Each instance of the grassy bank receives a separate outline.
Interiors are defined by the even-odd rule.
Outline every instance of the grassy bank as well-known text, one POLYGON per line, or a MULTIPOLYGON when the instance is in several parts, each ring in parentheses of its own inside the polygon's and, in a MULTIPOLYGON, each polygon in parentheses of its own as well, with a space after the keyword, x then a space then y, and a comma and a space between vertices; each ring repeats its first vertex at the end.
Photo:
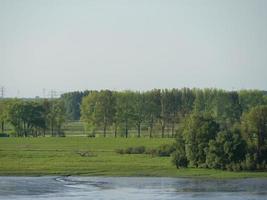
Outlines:
POLYGON ((115 149, 139 146, 143 145, 149 148, 154 148, 167 143, 172 143, 174 139, 161 139, 157 138, 153 139, 145 138, 98 138, 76 137, 67 137, 65 138, 0 138, 0 175, 69 175, 110 176, 160 176, 183 177, 230 178, 265 177, 267 177, 267 172, 227 172, 218 170, 198 169, 189 168, 177 170, 170 162, 170 158, 166 157, 153 157, 149 155, 122 155, 115 153, 115 149))

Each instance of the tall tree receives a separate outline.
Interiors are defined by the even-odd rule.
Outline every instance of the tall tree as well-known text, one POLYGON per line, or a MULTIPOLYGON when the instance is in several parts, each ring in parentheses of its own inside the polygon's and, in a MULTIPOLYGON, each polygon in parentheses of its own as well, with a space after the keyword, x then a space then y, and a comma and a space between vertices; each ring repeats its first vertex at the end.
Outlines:
POLYGON ((69 120, 79 120, 81 115, 80 112, 80 107, 82 100, 83 97, 88 95, 88 94, 92 92, 93 91, 86 91, 82 92, 78 91, 74 91, 74 92, 65 93, 61 95, 60 99, 64 102, 64 104, 66 112, 66 118, 69 120))
POLYGON ((5 100, 0 100, 0 116, 1 130, 3 134, 5 129, 5 124, 8 118, 8 104, 6 103, 9 103, 5 100))
POLYGON ((256 147, 257 162, 259 163, 263 161, 267 155, 263 155, 266 153, 266 149, 267 129, 267 106, 257 106, 253 108, 249 111, 250 112, 244 114, 242 118, 243 134, 250 144, 256 147))
POLYGON ((243 90, 239 91, 239 99, 241 107, 243 112, 247 112, 248 111, 253 107, 261 105, 267 105, 266 96, 266 95, 263 91, 255 90, 243 90))
POLYGON ((92 92, 92 93, 82 99, 81 110, 81 120, 85 122, 87 126, 88 129, 89 127, 94 135, 96 127, 97 126, 99 125, 99 120, 97 112, 98 108, 97 109, 98 103, 98 92, 92 92))
POLYGON ((113 95, 112 91, 107 90, 103 90, 98 93, 98 102, 96 112, 97 117, 100 122, 98 123, 100 124, 104 127, 103 128, 104 137, 106 137, 106 131, 108 126, 112 125, 115 115, 115 99, 113 95))
POLYGON ((189 161, 189 165, 196 167, 200 166, 205 163, 206 159, 206 151, 208 147, 209 140, 213 139, 217 136, 216 135, 219 130, 219 126, 214 120, 212 117, 195 113, 191 115, 185 120, 185 127, 183 133, 185 141, 185 145, 186 155, 189 161))
POLYGON ((137 128, 137 136, 140 137, 141 135, 141 126, 145 119, 145 115, 146 101, 145 96, 144 94, 139 92, 135 92, 134 94, 133 105, 133 112, 134 116, 133 117, 135 124, 137 128))
POLYGON ((116 117, 120 123, 124 128, 125 137, 127 138, 129 134, 129 128, 130 128, 134 118, 133 110, 134 111, 133 103, 134 97, 134 93, 130 91, 123 91, 125 92, 121 92, 117 93, 116 110, 116 117))
POLYGON ((209 141, 209 145, 207 153, 206 162, 209 168, 226 169, 227 165, 231 164, 232 163, 240 163, 244 160, 246 152, 246 144, 244 140, 243 140, 239 131, 234 131, 226 130, 218 133, 215 139, 209 141))
POLYGON ((145 93, 146 102, 145 114, 146 120, 149 126, 149 137, 151 138, 152 136, 154 125, 159 118, 160 116, 161 107, 159 106, 161 105, 160 100, 160 90, 153 90, 145 93))

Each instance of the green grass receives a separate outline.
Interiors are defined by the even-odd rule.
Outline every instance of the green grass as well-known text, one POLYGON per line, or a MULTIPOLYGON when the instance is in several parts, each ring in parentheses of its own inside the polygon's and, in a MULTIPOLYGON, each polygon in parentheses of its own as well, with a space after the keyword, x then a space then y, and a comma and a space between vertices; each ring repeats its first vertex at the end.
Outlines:
POLYGON ((47 137, 45 138, 0 138, 0 175, 74 175, 103 176, 160 176, 183 177, 227 178, 267 177, 267 172, 229 172, 217 170, 201 169, 190 168, 177 170, 171 163, 169 157, 153 157, 149 155, 121 155, 114 152, 119 148, 124 148, 144 145, 148 148, 153 148, 168 143, 172 143, 174 139, 164 139, 156 138, 152 139, 146 138, 97 138, 77 137, 55 138, 47 137), (83 157, 77 152, 85 152, 87 151, 91 152, 90 157, 83 157))

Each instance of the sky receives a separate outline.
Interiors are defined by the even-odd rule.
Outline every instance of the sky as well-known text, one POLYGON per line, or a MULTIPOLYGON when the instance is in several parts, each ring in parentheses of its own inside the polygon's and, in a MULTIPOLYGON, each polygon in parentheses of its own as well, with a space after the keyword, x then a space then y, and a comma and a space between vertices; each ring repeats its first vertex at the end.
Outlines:
POLYGON ((180 88, 184 87, 211 88, 219 88, 227 90, 254 89, 267 90, 267 0, 261 0, 22 0, 0 0, 0 86, 5 87, 5 96, 14 97, 24 97, 47 96, 50 90, 61 92, 90 89, 135 90, 149 90, 155 88, 180 88))

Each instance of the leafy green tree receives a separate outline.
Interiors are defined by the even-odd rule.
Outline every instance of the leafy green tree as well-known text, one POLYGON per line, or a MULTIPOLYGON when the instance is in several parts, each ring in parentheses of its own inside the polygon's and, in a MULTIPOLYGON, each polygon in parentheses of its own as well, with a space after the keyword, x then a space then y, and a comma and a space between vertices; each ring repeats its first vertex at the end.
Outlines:
POLYGON ((103 90, 105 91, 100 91, 98 94, 98 102, 96 112, 97 120, 98 118, 99 122, 98 124, 100 124, 104 127, 103 128, 104 137, 106 137, 106 131, 108 126, 112 125, 115 115, 115 99, 112 92, 108 90, 103 90))
POLYGON ((5 100, 0 100, 0 116, 1 130, 3 134, 5 129, 5 124, 8 118, 8 104, 6 103, 9 103, 5 100))
POLYGON ((49 111, 48 113, 45 113, 45 117, 47 121, 46 124, 47 125, 50 127, 52 137, 53 136, 64 136, 64 134, 62 130, 62 127, 64 123, 66 120, 66 112, 65 108, 64 103, 61 99, 50 100, 49 111))
POLYGON ((188 88, 185 88, 181 89, 181 115, 184 117, 189 114, 193 111, 194 107, 195 96, 194 91, 188 88))
POLYGON ((143 93, 137 92, 135 94, 134 92, 133 107, 133 117, 135 124, 137 128, 138 137, 141 137, 141 128, 142 124, 145 120, 145 114, 146 102, 145 95, 143 93))
POLYGON ((148 123, 149 127, 149 136, 151 139, 152 135, 154 126, 157 120, 159 119, 161 110, 160 104, 161 106, 160 99, 160 90, 153 90, 145 93, 146 103, 145 114, 146 122, 148 123))
POLYGON ((181 167, 187 167, 188 165, 188 160, 186 156, 185 147, 185 142, 182 135, 180 134, 178 134, 175 145, 175 149, 176 149, 174 153, 170 156, 172 156, 172 162, 177 168, 177 169, 181 167))
POLYGON ((216 123, 212 117, 195 113, 191 115, 185 120, 185 127, 183 133, 185 141, 185 144, 186 156, 189 161, 190 166, 192 166, 197 167, 202 165, 205 164, 206 158, 206 153, 208 146, 209 140, 213 139, 217 136, 216 135, 219 130, 219 124, 216 123))
POLYGON ((175 125, 178 124, 181 118, 181 96, 182 96, 180 91, 176 89, 172 89, 170 92, 170 101, 169 110, 170 110, 168 122, 171 126, 171 135, 173 138, 175 131, 175 125))
POLYGON ((245 112, 249 111, 252 107, 255 107, 261 105, 267 105, 266 96, 267 96, 263 91, 255 90, 242 90, 240 91, 239 92, 239 101, 242 108, 242 111, 245 112))
POLYGON ((164 136, 164 135, 166 124, 169 118, 170 112, 168 105, 170 105, 170 102, 167 102, 170 100, 169 95, 169 91, 167 90, 162 90, 160 93, 160 105, 161 109, 160 114, 161 133, 162 139, 164 136))
POLYGON ((131 126, 133 122, 134 118, 134 113, 133 115, 134 109, 133 103, 134 97, 134 93, 130 91, 123 91, 125 92, 121 92, 117 93, 116 110, 116 117, 121 125, 124 127, 125 137, 127 138, 129 134, 129 129, 131 126))
POLYGON ((98 103, 98 92, 93 92, 89 95, 84 97, 82 101, 81 108, 81 120, 85 122, 87 125, 87 127, 90 127, 92 133, 93 133, 94 135, 95 131, 97 124, 98 126, 99 120, 97 112, 98 108, 97 109, 98 103))
POLYGON ((44 129, 45 125, 45 120, 43 116, 43 109, 42 105, 35 102, 29 102, 14 100, 9 106, 8 115, 8 119, 13 126, 14 126, 18 136, 24 136, 26 137, 30 135, 34 136, 38 136, 38 132, 39 132, 44 129))
POLYGON ((81 115, 80 112, 80 107, 82 100, 83 97, 88 95, 88 94, 92 92, 93 91, 86 91, 82 92, 78 91, 74 91, 76 92, 71 92, 62 94, 60 98, 64 103, 65 108, 66 112, 66 118, 69 120, 79 120, 81 115))
POLYGON ((232 131, 226 130, 218 133, 215 139, 216 140, 210 140, 209 142, 209 146, 206 159, 207 166, 210 168, 222 169, 226 169, 226 166, 232 163, 240 163, 245 159, 246 151, 246 144, 245 140, 243 140, 239 131, 232 131))
POLYGON ((257 106, 253 108, 249 111, 250 112, 244 114, 242 118, 242 124, 244 137, 246 138, 249 144, 255 147, 256 147, 256 158, 258 163, 259 163, 266 159, 266 148, 267 128, 267 106, 257 106))

